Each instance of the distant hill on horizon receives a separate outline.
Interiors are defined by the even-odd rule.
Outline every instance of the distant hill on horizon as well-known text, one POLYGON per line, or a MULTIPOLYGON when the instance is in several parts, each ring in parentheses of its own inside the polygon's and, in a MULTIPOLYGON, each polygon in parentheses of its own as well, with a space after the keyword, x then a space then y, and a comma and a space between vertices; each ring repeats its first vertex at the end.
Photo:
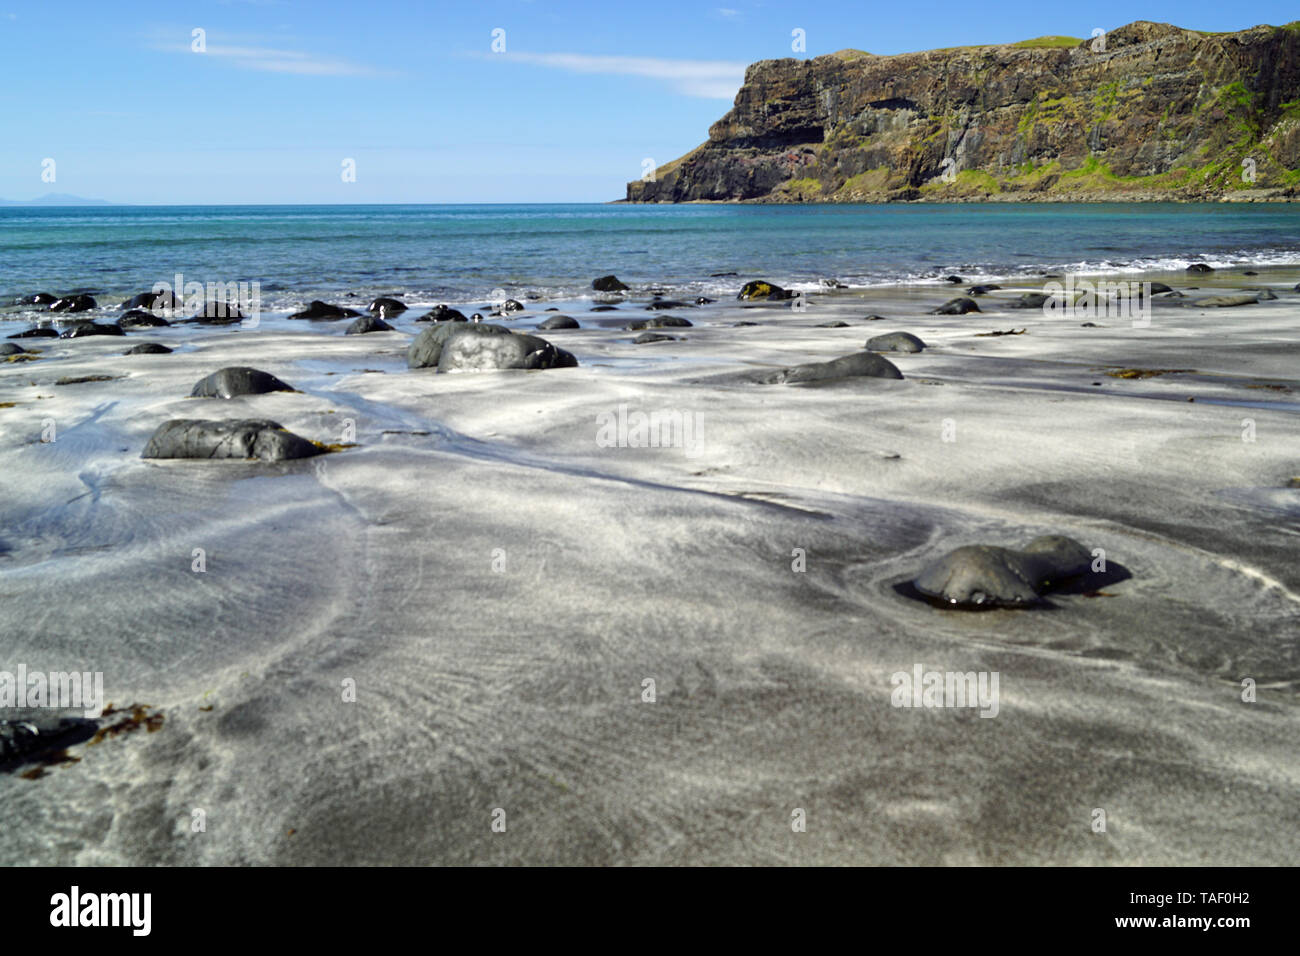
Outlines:
POLYGON ((70 194, 50 193, 43 196, 28 200, 12 200, 0 198, 0 206, 62 205, 111 205, 108 201, 100 199, 86 198, 70 194))

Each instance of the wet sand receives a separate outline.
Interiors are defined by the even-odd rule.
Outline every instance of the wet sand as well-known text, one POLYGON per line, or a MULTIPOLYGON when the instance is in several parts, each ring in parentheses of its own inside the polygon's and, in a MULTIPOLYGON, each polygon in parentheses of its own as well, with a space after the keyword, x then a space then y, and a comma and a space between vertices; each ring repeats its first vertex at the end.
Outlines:
MULTIPOLYGON (((109 699, 161 709, 163 728, 71 748, 80 759, 31 780, 0 774, 0 861, 9 864, 1291 864, 1300 846, 1297 680, 1300 676, 1300 488, 1300 296, 1290 271, 1162 277, 1189 298, 1155 304, 1149 328, 1100 317, 1095 328, 1004 305, 1025 286, 980 297, 981 315, 924 315, 962 288, 923 286, 809 295, 806 309, 727 302, 669 312, 694 322, 673 341, 635 346, 622 324, 654 315, 635 297, 602 314, 555 302, 584 328, 540 334, 579 357, 579 369, 446 375, 405 368, 417 308, 395 319, 399 332, 343 337, 345 323, 265 322, 256 330, 174 328, 75 340, 14 340, 42 357, 1 366, 0 439, 0 668, 102 671, 109 699), (960 613, 910 599, 897 588, 949 549, 972 542, 1017 546, 1039 534, 1069 534, 1129 575, 1094 594, 1060 593, 1041 609, 960 613), (271 418, 307 438, 357 447, 297 463, 142 461, 138 455, 159 422, 171 417, 271 418), (905 380, 857 379, 815 387, 747 385, 734 373, 836 358, 891 330, 920 335, 925 352, 889 355, 905 380), (892 673, 925 670, 1000 673, 1000 711, 891 707, 892 673), (690 416, 700 429, 690 447, 605 447, 598 422, 621 407, 690 416), (222 401, 186 398, 197 379, 227 365, 254 365, 301 390, 222 401), (1274 289, 1277 300, 1221 310, 1188 306, 1196 296, 1241 287, 1274 289), (181 347, 173 355, 120 355, 142 340, 181 347), (1190 370, 1133 379, 1105 374, 1119 369, 1190 370), (1256 702, 1241 701, 1243 678, 1256 681, 1256 702), (1106 833, 1092 832, 1095 809, 1106 810, 1106 833), (55 384, 91 374, 113 381, 55 384)), ((505 324, 528 329, 548 314, 536 310, 505 324)))

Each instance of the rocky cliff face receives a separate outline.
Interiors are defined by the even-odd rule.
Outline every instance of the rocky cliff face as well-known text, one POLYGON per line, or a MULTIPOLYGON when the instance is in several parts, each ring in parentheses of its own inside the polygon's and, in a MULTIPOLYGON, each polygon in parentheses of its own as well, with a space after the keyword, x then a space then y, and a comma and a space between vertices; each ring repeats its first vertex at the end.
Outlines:
POLYGON ((711 127, 707 143, 655 172, 653 179, 628 183, 627 200, 648 202, 715 201, 819 202, 1001 200, 1300 198, 1300 21, 1284 27, 1261 26, 1235 33, 1205 34, 1164 24, 1137 22, 1090 40, 1051 37, 1019 44, 951 49, 884 57, 849 50, 809 60, 784 59, 758 62, 749 68, 732 110, 711 127))

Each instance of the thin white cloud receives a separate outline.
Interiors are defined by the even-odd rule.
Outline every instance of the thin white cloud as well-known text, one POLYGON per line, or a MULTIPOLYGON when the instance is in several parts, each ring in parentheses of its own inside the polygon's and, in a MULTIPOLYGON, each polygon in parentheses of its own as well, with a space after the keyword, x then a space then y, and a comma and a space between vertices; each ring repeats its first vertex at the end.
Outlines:
POLYGON ((226 61, 239 68, 267 72, 322 76, 351 76, 374 75, 378 72, 367 66, 323 53, 263 46, 255 43, 230 44, 207 38, 205 52, 196 52, 192 49, 190 37, 186 36, 182 41, 154 42, 155 49, 195 56, 211 57, 226 61))
POLYGON ((693 97, 731 100, 742 85, 747 64, 742 62, 691 60, 676 60, 646 57, 552 53, 509 52, 500 54, 484 54, 489 57, 521 62, 578 73, 637 76, 668 82, 676 92, 693 97))

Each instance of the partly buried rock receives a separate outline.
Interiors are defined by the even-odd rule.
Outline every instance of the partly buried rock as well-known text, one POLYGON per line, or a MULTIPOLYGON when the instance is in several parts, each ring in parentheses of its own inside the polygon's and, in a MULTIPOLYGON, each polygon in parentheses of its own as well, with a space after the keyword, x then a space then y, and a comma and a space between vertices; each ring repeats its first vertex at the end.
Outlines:
POLYGON ((193 316, 180 321, 188 323, 207 325, 227 325, 242 321, 245 317, 236 304, 214 300, 205 302, 202 308, 193 316))
POLYGON ((849 323, 839 320, 832 320, 820 323, 815 326, 817 328, 844 328, 849 327, 849 323))
POLYGON ((229 399, 244 395, 263 394, 277 391, 294 392, 293 388, 273 375, 250 367, 227 367, 210 374, 195 384, 190 397, 211 397, 229 399))
POLYGON ((631 332, 645 329, 666 328, 679 328, 692 327, 692 322, 683 318, 665 315, 632 322, 628 327, 631 332))
POLYGON ((416 322, 440 322, 449 321, 464 322, 469 320, 464 314, 443 304, 437 306, 424 315, 415 319, 416 322))
POLYGON ((509 313, 526 310, 524 304, 514 299, 506 299, 499 307, 500 313, 509 313))
POLYGON ((60 338, 75 338, 106 335, 111 336, 121 336, 125 334, 123 329, 115 324, 105 324, 89 322, 83 322, 66 330, 61 334, 60 338))
POLYGON ((926 347, 920 338, 910 333, 904 332, 893 332, 872 337, 866 341, 865 347, 868 351, 881 352, 888 351, 910 353, 919 353, 926 347))
POLYGON ((86 294, 80 294, 59 298, 49 305, 49 311, 74 313, 92 310, 97 306, 96 300, 91 296, 86 294))
POLYGON ((680 300, 659 298, 646 305, 646 310, 652 311, 676 308, 693 308, 695 305, 680 300))
POLYGON ((33 305, 44 306, 49 305, 57 301, 58 297, 46 292, 37 293, 21 296, 14 300, 14 305, 33 305))
POLYGON ((514 332, 503 326, 487 323, 468 323, 440 322, 420 333, 408 350, 408 366, 414 368, 435 367, 441 372, 504 369, 540 369, 577 366, 577 360, 571 353, 555 347, 539 337, 514 332))
POLYGON ((593 290, 601 292, 612 292, 625 291, 629 289, 627 285, 623 283, 614 275, 606 275, 593 280, 592 285, 593 290))
POLYGON ((541 322, 536 328, 546 331, 568 329, 576 329, 580 328, 579 323, 571 317, 566 315, 555 315, 541 322))
POLYGON ((901 380, 903 376, 899 369, 886 359, 870 352, 863 351, 844 356, 827 362, 802 364, 764 375, 759 380, 767 384, 792 384, 824 382, 855 377, 868 377, 901 380))
POLYGON ((1039 601, 1044 591, 1089 571, 1092 555, 1082 544, 1069 537, 1050 535, 1034 539, 1022 550, 986 545, 974 545, 957 548, 924 569, 911 583, 921 595, 946 606, 974 608, 1027 606, 1039 601))
POLYGON ((452 321, 442 321, 421 332, 408 348, 408 368, 436 368, 439 362, 444 344, 455 332, 473 327, 479 330, 476 334, 485 335, 509 335, 514 333, 503 326, 489 323, 460 323, 452 321))
POLYGON ((496 370, 503 369, 546 369, 577 366, 577 359, 570 353, 556 347, 542 338, 522 333, 511 333, 505 336, 490 334, 478 334, 484 327, 481 323, 462 326, 444 342, 437 367, 439 372, 496 370))
POLYGON ((59 337, 59 332, 55 329, 51 327, 33 327, 17 333, 10 334, 7 338, 54 338, 59 337))
POLYGON ((20 718, 0 720, 0 769, 12 769, 24 763, 46 760, 60 761, 60 751, 91 738, 99 728, 99 723, 92 718, 63 716, 49 711, 36 712, 24 709, 20 718))
POLYGON ((347 335, 364 334, 375 332, 394 331, 393 327, 381 318, 374 316, 362 316, 349 325, 345 331, 347 335))
POLYGON ((165 327, 170 326, 170 322, 143 309, 133 308, 122 315, 119 319, 117 324, 123 329, 165 327))
POLYGON ((1007 308, 1018 309, 1035 309, 1042 308, 1044 304, 1052 300, 1052 296, 1044 293, 1027 292, 1018 297, 1018 298, 1007 303, 1007 308))
POLYGON ((990 292, 1000 290, 1002 287, 996 284, 985 284, 981 285, 976 285, 966 290, 966 294, 971 296, 984 295, 990 292))
POLYGON ((930 313, 937 315, 962 315, 973 312, 977 314, 981 311, 977 304, 970 297, 958 297, 950 300, 930 313))
POLYGON ((301 320, 333 320, 358 317, 362 314, 355 310, 330 304, 319 300, 313 300, 306 308, 289 316, 290 319, 301 320))
POLYGON ((121 305, 122 310, 133 310, 138 309, 151 310, 155 308, 170 309, 177 309, 182 307, 182 300, 171 291, 149 291, 135 296, 121 305))
POLYGON ((265 461, 277 461, 309 457, 324 453, 327 448, 288 431, 274 421, 245 419, 207 420, 174 419, 160 424, 142 453, 141 458, 174 459, 182 458, 201 459, 259 459, 265 461))
POLYGON ((680 341, 681 337, 671 335, 663 333, 649 332, 644 332, 633 338, 633 344, 639 345, 665 341, 680 341))
POLYGON ((1204 297, 1187 303, 1190 307, 1231 307, 1252 304, 1257 304, 1260 300, 1258 294, 1227 294, 1204 297))
POLYGON ((396 314, 407 310, 407 306, 399 300, 391 297, 378 297, 367 306, 367 312, 382 314, 396 314))
POLYGON ((1205 274, 1213 271, 1212 267, 1203 263, 1192 263, 1187 267, 1186 272, 1196 274, 1205 274))
POLYGON ((158 343, 142 343, 135 346, 123 353, 124 355, 141 354, 170 354, 174 350, 158 343))
POLYGON ((26 350, 15 344, 8 342, 0 343, 0 356, 6 356, 25 353, 26 350))
POLYGON ((780 300, 792 298, 793 293, 777 285, 766 281, 759 280, 746 283, 739 292, 737 299, 746 301, 767 300, 780 300))

